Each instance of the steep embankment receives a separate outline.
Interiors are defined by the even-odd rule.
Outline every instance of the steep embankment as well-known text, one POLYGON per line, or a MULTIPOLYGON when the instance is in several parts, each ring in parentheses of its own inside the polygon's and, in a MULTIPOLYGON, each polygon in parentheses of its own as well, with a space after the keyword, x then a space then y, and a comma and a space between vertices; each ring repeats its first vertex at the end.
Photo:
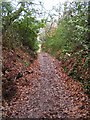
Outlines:
POLYGON ((17 88, 16 83, 18 79, 24 76, 25 73, 26 75, 26 72, 31 63, 34 61, 35 57, 34 53, 33 52, 33 57, 29 53, 26 52, 24 48, 23 49, 19 48, 12 50, 7 49, 9 48, 3 48, 3 59, 2 74, 2 81, 3 85, 2 83, 3 91, 3 100, 10 101, 15 94, 16 94, 17 88))

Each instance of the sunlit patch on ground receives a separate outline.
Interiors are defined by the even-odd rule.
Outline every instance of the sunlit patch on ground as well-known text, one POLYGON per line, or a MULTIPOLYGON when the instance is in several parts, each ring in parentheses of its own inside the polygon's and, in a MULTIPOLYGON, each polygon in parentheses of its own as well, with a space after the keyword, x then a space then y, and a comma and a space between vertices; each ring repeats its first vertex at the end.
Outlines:
POLYGON ((40 53, 41 51, 41 44, 39 44, 39 48, 37 52, 40 53))

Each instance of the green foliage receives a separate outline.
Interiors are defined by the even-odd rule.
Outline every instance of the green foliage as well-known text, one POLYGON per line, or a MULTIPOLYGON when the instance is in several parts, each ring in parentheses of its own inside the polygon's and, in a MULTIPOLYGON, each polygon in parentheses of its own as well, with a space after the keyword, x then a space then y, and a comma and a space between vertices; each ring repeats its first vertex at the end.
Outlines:
MULTIPOLYGON (((84 87, 88 88, 89 91, 90 89, 90 85, 89 80, 90 82, 89 74, 87 74, 89 67, 90 57, 89 53, 90 43, 90 30, 88 26, 88 16, 89 18, 88 9, 88 3, 84 2, 74 2, 70 3, 65 3, 64 6, 64 10, 63 15, 59 21, 59 24, 57 29, 55 35, 51 36, 47 36, 46 39, 46 40, 43 45, 43 50, 44 50, 55 56, 60 60, 64 59, 65 62, 65 56, 68 54, 70 54, 69 60, 71 56, 72 58, 76 57, 77 59, 72 67, 73 67, 71 71, 68 74, 72 76, 73 78, 78 80, 82 82, 84 86, 84 87), (85 62, 82 63, 83 58, 85 58, 85 62), (87 84, 86 85, 84 81, 86 81, 87 84), (57 53, 60 51, 60 54, 57 53), (83 72, 84 70, 84 74, 83 72)), ((65 71, 68 72, 67 66, 64 66, 65 71)), ((66 61, 67 63, 67 60, 66 61)))
POLYGON ((29 62, 24 62, 25 66, 27 67, 31 64, 29 62))
POLYGON ((11 12, 12 14, 13 9, 12 4, 11 6, 10 2, 2 2, 2 15, 5 16, 10 14, 11 12))
POLYGON ((29 3, 27 2, 21 2, 17 4, 20 4, 20 7, 19 8, 15 10, 13 6, 10 2, 2 2, 2 18, 3 22, 2 20, 3 30, 2 28, 3 32, 3 45, 8 47, 9 48, 13 48, 17 46, 23 46, 21 45, 29 47, 31 50, 36 51, 38 48, 37 38, 39 31, 40 28, 43 27, 44 27, 44 20, 37 20, 36 15, 33 14, 37 14, 31 10, 35 10, 34 9, 34 2, 33 5, 33 9, 30 8, 32 7, 29 7, 33 4, 30 2, 29 3))
MULTIPOLYGON (((53 52, 54 49, 54 51, 58 51, 60 49, 65 52, 67 52, 73 49, 74 48, 76 47, 74 46, 80 45, 84 46, 85 45, 88 47, 85 43, 86 43, 87 35, 88 28, 87 25, 87 7, 83 7, 86 5, 79 3, 81 2, 78 2, 74 3, 70 3, 70 5, 66 14, 66 11, 65 13, 61 19, 60 19, 59 23, 60 23, 59 25, 55 36, 50 37, 46 38, 48 39, 45 44, 47 49, 48 46, 48 48, 51 47, 53 52)), ((66 7, 66 4, 65 5, 66 7)))

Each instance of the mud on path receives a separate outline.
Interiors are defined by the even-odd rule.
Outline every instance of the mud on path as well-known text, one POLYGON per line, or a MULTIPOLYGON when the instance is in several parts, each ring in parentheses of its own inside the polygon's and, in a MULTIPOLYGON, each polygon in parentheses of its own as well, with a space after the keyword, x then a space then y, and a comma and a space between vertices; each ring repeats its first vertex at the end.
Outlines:
POLYGON ((81 120, 84 118, 90 117, 89 114, 89 107, 90 109, 89 101, 87 95, 85 95, 81 85, 79 82, 76 82, 66 75, 63 70, 60 66, 61 63, 57 60, 53 58, 49 55, 46 53, 40 53, 38 56, 38 58, 31 67, 32 67, 32 72, 30 68, 31 73, 23 77, 25 78, 20 78, 17 83, 18 89, 16 97, 12 99, 10 103, 7 105, 5 105, 4 112, 4 113, 7 117, 14 118, 60 118, 67 119, 67 118, 71 120, 72 119, 77 119, 81 120))

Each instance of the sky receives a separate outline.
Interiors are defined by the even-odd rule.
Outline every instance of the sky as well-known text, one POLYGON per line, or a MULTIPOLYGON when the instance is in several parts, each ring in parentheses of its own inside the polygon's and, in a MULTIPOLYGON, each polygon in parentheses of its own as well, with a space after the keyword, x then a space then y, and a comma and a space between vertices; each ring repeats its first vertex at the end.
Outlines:
MULTIPOLYGON (((32 0, 37 2, 40 1, 44 3, 44 6, 46 10, 51 10, 53 6, 54 6, 61 2, 61 3, 64 3, 66 0, 32 0)), ((8 2, 8 1, 15 1, 15 0, 2 0, 8 2)), ((23 0, 23 1, 30 1, 30 0, 23 0)), ((72 1, 72 0, 67 0, 67 1, 72 1)), ((17 0, 16 0, 17 1, 17 0)), ((19 0, 18 1, 19 1, 19 0)))
MULTIPOLYGON (((44 6, 46 10, 51 10, 53 6, 56 6, 58 3, 64 3, 65 1, 68 1, 71 2, 71 1, 89 1, 89 0, 32 0, 37 2, 40 1, 44 3, 44 6)), ((2 0, 2 1, 7 1, 8 2, 8 1, 17 1, 17 0, 2 0)), ((23 0, 23 1, 30 1, 30 0, 23 0)), ((19 0, 18 0, 19 1, 19 0)))
MULTIPOLYGON (((40 1, 44 3, 44 6, 46 10, 51 10, 53 6, 55 6, 59 3, 64 3, 66 1, 72 2, 73 1, 90 1, 88 0, 35 0, 36 1, 40 1)), ((34 0, 33 0, 33 1, 34 1, 34 0)))
MULTIPOLYGON (((67 0, 42 0, 44 4, 45 9, 48 10, 53 9, 51 8, 61 2, 62 3, 63 3, 67 0)), ((71 1, 73 0, 69 0, 67 1, 71 1)))

